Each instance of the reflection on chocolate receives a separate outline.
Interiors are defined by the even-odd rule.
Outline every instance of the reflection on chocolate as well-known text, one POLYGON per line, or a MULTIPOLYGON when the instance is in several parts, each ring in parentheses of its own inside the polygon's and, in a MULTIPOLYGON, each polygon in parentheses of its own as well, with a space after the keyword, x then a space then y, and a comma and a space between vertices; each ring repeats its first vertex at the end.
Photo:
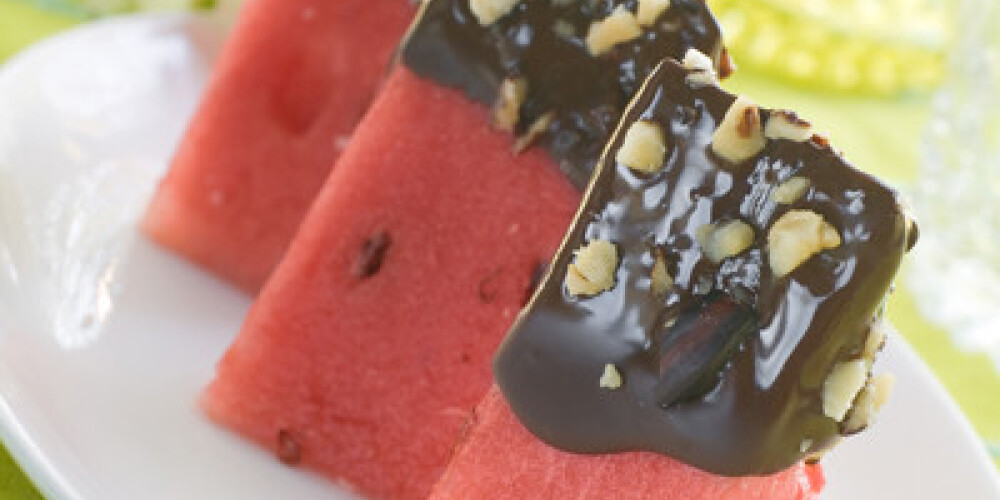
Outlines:
POLYGON ((505 79, 521 78, 527 84, 526 99, 520 107, 515 133, 525 135, 536 121, 551 112, 552 119, 547 128, 537 139, 537 143, 548 149, 571 180, 580 188, 584 187, 602 149, 631 98, 660 60, 666 57, 680 59, 690 47, 712 56, 718 69, 722 51, 719 27, 703 0, 677 0, 634 40, 615 45, 606 53, 596 56, 589 54, 585 39, 591 24, 605 18, 621 5, 632 13, 637 12, 637 0, 592 1, 522 0, 507 14, 488 26, 482 26, 469 9, 469 0, 430 0, 425 4, 402 49, 402 62, 418 74, 443 84, 464 90, 470 97, 489 106, 497 102, 500 86, 505 79))
MULTIPOLYGON (((687 81, 685 69, 666 60, 634 101, 598 167, 581 210, 540 289, 520 317, 495 358, 495 376, 517 416, 536 436, 562 449, 585 454, 649 449, 715 473, 733 475, 773 473, 831 445, 839 434, 839 423, 824 414, 823 385, 835 364, 863 356, 867 335, 913 233, 893 191, 850 165, 821 140, 768 139, 759 155, 735 164, 721 159, 710 149, 714 133, 735 98, 715 86, 687 81), (598 238, 616 244, 619 260, 614 288, 593 297, 571 296, 563 284, 574 250, 598 238), (638 172, 614 161, 629 126, 642 118, 662 128, 667 150, 664 167, 653 173, 638 172), (768 233, 779 219, 790 214, 785 220, 812 224, 816 244, 786 276, 778 277, 770 268, 780 235, 768 233), (714 264, 705 254, 706 231, 740 220, 740 242, 721 242, 736 249, 714 264), (808 189, 788 203, 778 203, 771 197, 776 188, 794 175, 808 180, 808 189), (651 276, 658 253, 664 256, 672 282, 666 293, 653 293, 651 276), (601 388, 598 381, 607 363, 620 370, 624 383, 618 390, 601 388)), ((766 123, 771 113, 763 109, 760 118, 766 123)))

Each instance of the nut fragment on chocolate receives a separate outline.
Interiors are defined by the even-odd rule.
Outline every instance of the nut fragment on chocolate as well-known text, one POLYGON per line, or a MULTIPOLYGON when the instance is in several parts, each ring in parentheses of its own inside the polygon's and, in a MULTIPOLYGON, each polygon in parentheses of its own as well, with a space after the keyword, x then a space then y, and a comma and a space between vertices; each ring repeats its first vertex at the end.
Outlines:
POLYGON ((596 295, 612 288, 614 284, 615 272, 618 265, 617 249, 613 243, 603 240, 594 240, 575 252, 575 262, 569 265, 566 276, 566 286, 570 294, 574 296, 589 296, 596 295))
POLYGON ((665 259, 660 251, 656 251, 656 255, 651 274, 651 290, 654 295, 658 297, 664 296, 673 284, 673 279, 670 275, 666 265, 665 259))
POLYGON ((523 152, 535 142, 551 125, 554 118, 554 113, 550 112, 541 116, 530 125, 525 133, 517 137, 513 146, 513 150, 515 154, 519 154, 523 152))
POLYGON ((469 5, 470 9, 480 24, 486 26, 493 24, 502 17, 510 13, 520 0, 469 0, 469 5))
POLYGON ((813 135, 812 127, 810 123, 797 116, 794 112, 781 110, 772 112, 766 124, 764 133, 766 138, 771 139, 782 139, 797 142, 808 142, 813 135))
POLYGON ((872 377, 858 396, 842 426, 842 431, 846 434, 854 434, 870 426, 878 413, 888 400, 895 383, 895 377, 891 374, 878 374, 872 377))
POLYGON ((779 204, 791 204, 796 202, 806 193, 810 186, 810 181, 806 178, 798 176, 788 179, 777 187, 773 192, 771 196, 772 201, 779 204))
POLYGON ((638 23, 643 26, 651 26, 655 24, 663 12, 670 8, 671 4, 671 0, 639 0, 638 4, 637 17, 638 23))
POLYGON ((768 241, 769 264, 777 277, 782 277, 790 273, 814 255, 824 250, 838 247, 841 243, 841 238, 837 231, 817 213, 809 210, 792 210, 780 217, 769 230, 768 241))
POLYGON ((751 101, 744 97, 739 97, 730 107, 713 135, 711 146, 713 151, 721 158, 733 163, 738 163, 758 155, 764 148, 766 144, 762 128, 759 108, 751 101))
POLYGON ((507 78, 501 84, 497 101, 493 109, 493 123, 495 127, 501 130, 509 132, 513 132, 520 116, 520 109, 524 102, 527 92, 527 84, 523 78, 507 78))
POLYGON ((619 5, 608 17, 592 23, 589 28, 585 40, 586 46, 591 54, 597 56, 603 54, 618 44, 636 39, 643 33, 635 16, 622 5, 619 5))
POLYGON ((623 384, 623 380, 621 375, 617 368, 612 364, 606 364, 600 379, 599 384, 601 388, 609 389, 613 390, 621 388, 623 384))
POLYGON ((687 82, 695 84, 706 85, 718 85, 718 79, 711 58, 696 49, 689 49, 686 53, 682 61, 683 67, 691 72, 686 77, 687 82))
POLYGON ((843 422, 854 401, 865 385, 868 378, 869 368, 865 360, 858 359, 837 364, 825 380, 823 387, 823 408, 824 414, 838 422, 843 422))
POLYGON ((616 161, 632 169, 646 173, 654 173, 662 168, 666 152, 662 131, 657 124, 643 121, 639 121, 631 125, 626 133, 624 140, 616 155, 616 161))
POLYGON ((871 326, 865 344, 863 355, 864 358, 873 361, 878 353, 883 347, 890 333, 894 331, 893 325, 887 320, 883 318, 874 322, 871 326))
POLYGON ((697 235, 700 244, 707 257, 714 263, 718 263, 729 257, 735 256, 750 247, 754 240, 754 231, 752 227, 741 221, 736 220, 717 224, 711 224, 700 228, 697 235))

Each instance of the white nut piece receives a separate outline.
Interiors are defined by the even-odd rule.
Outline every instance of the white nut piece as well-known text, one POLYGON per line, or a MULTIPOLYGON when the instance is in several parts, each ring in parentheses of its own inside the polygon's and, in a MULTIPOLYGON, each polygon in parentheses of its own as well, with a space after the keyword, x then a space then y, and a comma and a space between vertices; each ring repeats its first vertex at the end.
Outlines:
POLYGON ((813 133, 812 127, 810 123, 802 119, 796 114, 790 111, 774 111, 770 115, 765 126, 764 134, 766 138, 773 139, 783 139, 798 142, 806 142, 812 137, 813 133))
POLYGON ((700 246, 707 257, 714 263, 718 263, 729 257, 739 254, 751 246, 754 240, 754 231, 752 227, 742 221, 736 220, 718 224, 712 224, 699 228, 696 235, 700 246))
POLYGON ((857 433, 871 425, 880 410, 888 400, 895 383, 895 377, 888 373, 874 376, 865 386, 855 402, 842 428, 845 433, 850 434, 857 433))
POLYGON ((603 240, 594 240, 575 251, 575 262, 570 264, 567 271, 566 284, 569 293, 574 296, 591 296, 609 290, 614 286, 615 274, 618 264, 617 248, 613 243, 603 240))
POLYGON ((520 0, 469 0, 469 8, 482 26, 488 26, 492 24, 502 17, 510 13, 520 0))
POLYGON ((606 364, 599 382, 600 387, 603 388, 613 390, 619 389, 623 384, 623 380, 621 374, 613 364, 606 364))
POLYGON ((792 204, 801 198, 809 188, 811 184, 808 178, 796 176, 790 178, 777 187, 772 193, 771 198, 775 203, 782 204, 792 204))
POLYGON ((838 247, 842 239, 835 229, 818 214, 809 210, 791 210, 778 219, 769 230, 768 241, 769 264, 776 277, 783 277, 790 273, 814 255, 824 250, 838 247))
POLYGON ((799 449, 800 453, 805 453, 811 449, 814 443, 812 439, 804 439, 800 444, 800 445, 799 449))
POLYGON ((604 53, 611 49, 614 45, 632 40, 640 36, 642 32, 635 15, 620 4, 609 16, 602 20, 592 23, 585 38, 585 42, 590 53, 596 56, 604 53))
POLYGON ((653 266, 651 274, 651 290, 655 296, 665 296, 668 290, 673 286, 674 282, 668 271, 665 260, 661 252, 656 251, 656 259, 653 266))
POLYGON ((648 27, 654 25, 662 13, 666 11, 671 5, 671 0, 638 0, 637 19, 640 25, 648 27))
POLYGON ((526 132, 516 139, 513 146, 513 150, 515 154, 519 154, 524 151, 534 143, 540 135, 548 129, 554 118, 554 113, 550 112, 541 116, 533 122, 526 132))
POLYGON ((837 364, 826 378, 823 387, 823 408, 824 414, 838 422, 842 422, 851 408, 855 399, 864 387, 868 379, 869 369, 865 360, 858 359, 837 364))
POLYGON ((618 151, 615 158, 617 162, 635 170, 646 173, 655 173, 661 169, 665 160, 666 150, 662 131, 659 125, 646 121, 637 121, 630 126, 618 151))
POLYGON ((691 48, 686 52, 682 62, 682 66, 689 71, 686 80, 689 83, 700 85, 718 85, 718 79, 712 59, 697 49, 691 48))
POLYGON ((493 123, 495 127, 503 131, 512 132, 517 124, 520 114, 520 110, 526 98, 527 90, 527 82, 522 78, 505 78, 500 86, 497 100, 493 108, 493 123))
POLYGON ((759 154, 767 146, 762 127, 759 108, 750 100, 741 96, 733 104, 729 109, 713 135, 711 147, 718 156, 728 161, 735 163, 742 162, 759 154))
POLYGON ((875 358, 880 350, 881 350, 889 335, 895 331, 894 327, 888 320, 883 318, 870 326, 864 349, 863 357, 873 363, 875 358))

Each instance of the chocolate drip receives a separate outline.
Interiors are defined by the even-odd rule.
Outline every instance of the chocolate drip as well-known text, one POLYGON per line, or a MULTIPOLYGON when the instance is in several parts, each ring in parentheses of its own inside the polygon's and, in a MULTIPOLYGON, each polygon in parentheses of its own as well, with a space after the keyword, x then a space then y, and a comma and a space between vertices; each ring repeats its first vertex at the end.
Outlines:
POLYGON ((644 450, 665 454, 711 472, 728 475, 766 474, 779 471, 832 444, 839 434, 838 422, 824 414, 823 385, 836 364, 862 357, 868 332, 914 232, 891 189, 852 167, 822 140, 798 142, 786 139, 768 139, 762 153, 736 164, 720 159, 710 148, 715 130, 736 98, 715 86, 686 82, 687 71, 668 60, 657 70, 634 101, 596 171, 581 210, 539 291, 517 322, 494 359, 495 377, 519 419, 538 437, 559 448, 584 454, 644 450), (777 219, 792 210, 808 210, 820 215, 840 234, 840 244, 817 253, 785 276, 776 276, 769 266, 768 232, 777 219), (575 250, 596 239, 614 243, 619 256, 614 287, 595 296, 572 296, 563 284, 575 250), (650 174, 638 172, 614 161, 629 126, 642 118, 663 130, 667 151, 663 170, 650 174), (737 220, 754 230, 749 247, 716 263, 706 256, 699 242, 700 227, 737 220), (790 204, 778 204, 771 198, 777 186, 794 176, 809 179, 809 188, 790 204), (672 285, 664 294, 653 293, 650 275, 659 257, 671 271, 672 285), (606 364, 613 364, 624 379, 622 388, 602 388, 598 381, 606 364))
POLYGON ((607 52, 596 56, 588 52, 585 37, 591 24, 607 17, 619 5, 636 12, 638 0, 522 0, 507 14, 489 26, 482 26, 469 9, 469 0, 430 0, 425 4, 402 49, 402 62, 420 75, 444 85, 464 90, 471 98, 490 106, 497 102, 501 83, 507 78, 521 78, 527 85, 526 99, 520 108, 515 133, 526 134, 531 125, 551 112, 553 118, 536 142, 549 150, 572 182, 583 189, 602 149, 631 98, 659 61, 666 57, 681 59, 689 48, 695 48, 712 57, 718 68, 722 50, 719 27, 703 0, 674 0, 653 26, 644 28, 637 39, 616 45, 607 52))

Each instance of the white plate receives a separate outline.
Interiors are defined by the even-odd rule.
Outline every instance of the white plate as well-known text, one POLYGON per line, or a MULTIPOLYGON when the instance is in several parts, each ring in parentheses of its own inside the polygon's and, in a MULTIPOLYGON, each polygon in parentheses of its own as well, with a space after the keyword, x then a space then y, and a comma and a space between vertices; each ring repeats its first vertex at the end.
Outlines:
MULTIPOLYGON (((345 499, 350 497, 318 478, 284 466, 269 455, 205 421, 194 401, 239 325, 250 299, 136 236, 134 225, 156 176, 160 174, 201 89, 212 48, 200 23, 185 17, 141 17, 105 22, 70 32, 27 51, 0 71, 0 211, 0 289, 0 374, 0 433, 13 454, 51 500, 345 499), (111 305, 110 285, 121 282, 120 300, 111 305), (121 253, 131 248, 128 264, 121 266, 121 253)), ((881 366, 898 374, 897 390, 876 427, 839 447, 826 462, 830 485, 826 499, 998 499, 1000 488, 982 446, 950 399, 902 340, 893 337, 881 366)))

